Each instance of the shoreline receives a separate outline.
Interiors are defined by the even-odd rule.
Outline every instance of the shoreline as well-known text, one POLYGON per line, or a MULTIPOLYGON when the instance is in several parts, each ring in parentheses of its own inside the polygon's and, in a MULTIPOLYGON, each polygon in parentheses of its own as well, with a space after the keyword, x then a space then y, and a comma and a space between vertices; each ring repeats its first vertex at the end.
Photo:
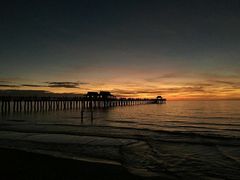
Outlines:
POLYGON ((50 179, 72 179, 76 180, 81 179, 149 179, 193 179, 198 176, 201 179, 239 179, 239 139, 231 138, 218 139, 219 137, 194 136, 190 134, 177 134, 150 132, 142 130, 135 131, 131 130, 94 127, 56 126, 26 124, 22 125, 5 125, 3 124, 0 129, 0 150, 1 168, 0 179, 7 180, 22 179, 26 180, 31 179, 41 180, 50 179), (194 155, 194 159, 190 156, 194 155))
POLYGON ((152 179, 152 178, 139 177, 128 172, 125 168, 120 165, 109 164, 105 163, 95 162, 91 162, 55 157, 49 155, 45 155, 36 153, 28 152, 21 150, 12 149, 4 148, 0 148, 1 170, 0 179, 9 180, 16 179, 20 180, 35 179, 41 180, 52 179, 50 180, 59 179, 66 179, 70 180, 72 179, 76 180, 81 179, 88 180, 99 179, 131 179, 135 180, 152 179))

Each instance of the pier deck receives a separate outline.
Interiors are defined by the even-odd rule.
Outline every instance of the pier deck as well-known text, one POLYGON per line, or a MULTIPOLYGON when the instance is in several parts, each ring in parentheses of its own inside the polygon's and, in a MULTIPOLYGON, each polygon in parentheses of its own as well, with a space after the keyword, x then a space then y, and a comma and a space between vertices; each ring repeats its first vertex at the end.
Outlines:
POLYGON ((3 112, 28 112, 32 111, 36 112, 39 111, 62 110, 74 109, 97 108, 103 108, 119 106, 125 106, 145 104, 160 103, 165 103, 166 99, 159 100, 153 99, 128 98, 108 98, 110 99, 102 98, 77 97, 26 97, 4 96, 0 96, 0 111, 3 112))

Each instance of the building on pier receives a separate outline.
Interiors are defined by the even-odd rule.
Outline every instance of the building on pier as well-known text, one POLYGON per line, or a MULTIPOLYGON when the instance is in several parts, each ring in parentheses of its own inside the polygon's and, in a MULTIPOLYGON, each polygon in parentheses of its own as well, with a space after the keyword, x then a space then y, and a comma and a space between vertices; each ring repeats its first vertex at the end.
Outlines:
POLYGON ((166 99, 161 96, 157 96, 155 102, 157 104, 161 104, 166 103, 166 99))
POLYGON ((98 92, 89 92, 86 94, 86 98, 95 99, 99 98, 99 96, 98 92))
POLYGON ((96 92, 87 92, 87 94, 85 96, 86 98, 91 99, 116 99, 116 96, 112 95, 111 92, 105 91, 100 91, 100 93, 96 92))
POLYGON ((109 92, 107 91, 100 91, 99 95, 101 97, 99 98, 106 99, 116 99, 116 97, 109 92))

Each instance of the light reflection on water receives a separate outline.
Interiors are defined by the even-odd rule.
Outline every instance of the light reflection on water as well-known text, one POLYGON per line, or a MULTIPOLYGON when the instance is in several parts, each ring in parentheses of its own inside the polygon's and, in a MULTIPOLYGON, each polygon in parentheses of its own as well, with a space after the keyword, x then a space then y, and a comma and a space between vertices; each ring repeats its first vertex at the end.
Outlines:
MULTIPOLYGON (((56 132, 58 140, 68 135, 74 135, 93 136, 97 144, 106 144, 106 140, 97 141, 99 137, 111 139, 110 143, 105 147, 115 147, 112 139, 116 138, 138 141, 140 142, 122 147, 123 149, 115 151, 110 148, 106 148, 103 150, 86 144, 83 146, 78 146, 80 152, 85 152, 88 156, 93 157, 97 155, 104 158, 114 159, 113 152, 121 152, 119 158, 122 165, 128 169, 141 169, 132 173, 139 174, 143 173, 144 168, 147 176, 151 176, 151 173, 162 174, 166 173, 174 179, 192 179, 198 177, 197 179, 229 179, 238 180, 240 176, 240 153, 239 149, 240 143, 240 101, 171 101, 166 104, 155 104, 131 106, 119 107, 114 107, 106 109, 95 109, 93 113, 93 119, 91 119, 91 114, 90 110, 85 109, 83 121, 81 118, 81 114, 80 110, 70 111, 60 111, 29 113, 22 113, 2 114, 0 123, 3 130, 23 131, 38 133, 46 133, 48 137, 52 132, 54 137, 56 132)), ((67 151, 75 151, 76 145, 74 148, 67 151)), ((48 148, 52 147, 51 141, 48 148)))
POLYGON ((83 125, 103 126, 126 127, 130 128, 156 130, 179 131, 188 131, 192 132, 195 131, 211 133, 212 132, 219 134, 225 134, 229 135, 240 136, 239 132, 240 130, 240 101, 170 101, 165 104, 154 104, 118 107, 114 107, 106 109, 93 109, 93 120, 91 120, 91 112, 89 109, 85 109, 84 113, 83 122, 81 119, 81 114, 80 110, 55 111, 49 112, 16 113, 6 114, 1 115, 2 122, 21 123, 41 123, 60 124, 83 125))

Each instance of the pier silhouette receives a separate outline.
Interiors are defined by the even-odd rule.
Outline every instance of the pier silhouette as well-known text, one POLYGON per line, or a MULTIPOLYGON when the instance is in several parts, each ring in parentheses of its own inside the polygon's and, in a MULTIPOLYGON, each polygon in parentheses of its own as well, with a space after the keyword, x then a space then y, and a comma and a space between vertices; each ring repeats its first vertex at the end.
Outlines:
POLYGON ((78 96, 71 97, 63 96, 50 96, 46 97, 30 96, 0 96, 0 102, 1 112, 31 112, 46 111, 63 110, 82 109, 91 108, 89 109, 100 108, 104 108, 120 106, 128 106, 144 104, 152 104, 154 103, 161 104, 166 102, 166 99, 161 98, 157 97, 156 99, 144 98, 118 98, 114 96, 109 92, 104 91, 100 91, 100 93, 96 92, 88 92, 87 94, 80 97, 78 96))

